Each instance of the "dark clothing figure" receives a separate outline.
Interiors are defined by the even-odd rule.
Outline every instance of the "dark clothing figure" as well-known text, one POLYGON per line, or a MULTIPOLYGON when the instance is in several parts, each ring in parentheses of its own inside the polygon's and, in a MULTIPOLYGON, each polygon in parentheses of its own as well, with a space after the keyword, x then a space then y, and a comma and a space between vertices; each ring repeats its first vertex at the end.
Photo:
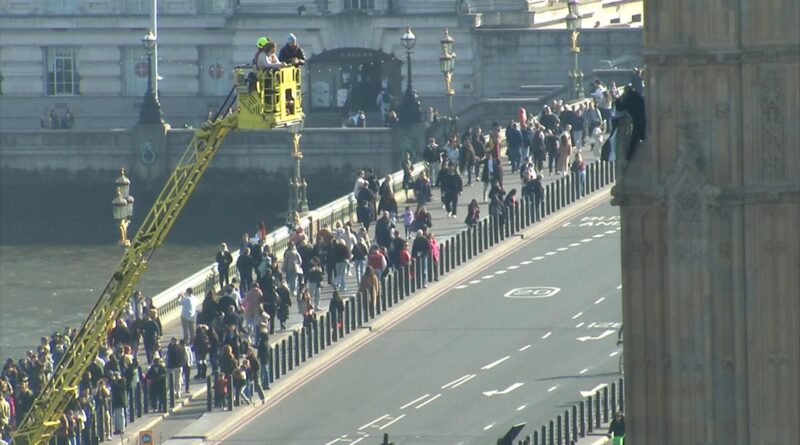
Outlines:
POLYGON ((294 59, 297 59, 297 64, 304 64, 305 58, 304 51, 296 44, 292 47, 291 43, 287 43, 279 50, 278 57, 279 61, 286 63, 294 63, 294 59))
POLYGON ((631 118, 633 125, 628 149, 625 155, 628 162, 632 159, 636 146, 640 141, 644 141, 646 136, 646 116, 644 99, 633 87, 628 87, 623 95, 615 101, 615 106, 618 111, 627 111, 631 118))
POLYGON ((230 282, 229 277, 229 273, 230 267, 233 262, 233 258, 229 251, 218 251, 216 255, 217 270, 218 268, 220 286, 227 286, 230 282))
POLYGON ((459 174, 452 169, 448 169, 447 171, 443 171, 439 177, 445 208, 449 214, 456 215, 457 213, 458 195, 463 191, 463 182, 459 174))

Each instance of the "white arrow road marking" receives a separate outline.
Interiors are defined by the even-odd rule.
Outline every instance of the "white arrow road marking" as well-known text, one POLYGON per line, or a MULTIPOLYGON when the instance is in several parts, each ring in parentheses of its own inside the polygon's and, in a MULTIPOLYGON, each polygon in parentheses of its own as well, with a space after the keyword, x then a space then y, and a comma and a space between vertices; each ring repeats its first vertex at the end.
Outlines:
POLYGON ((484 370, 488 370, 511 358, 510 356, 506 356, 482 367, 481 369, 484 370))
POLYGON ((492 390, 484 392, 482 393, 488 397, 490 397, 494 395, 503 395, 507 394, 516 389, 524 385, 524 383, 520 383, 518 382, 513 384, 507 388, 501 391, 497 390, 492 390))
POLYGON ((580 391, 580 395, 585 398, 593 395, 599 390, 609 385, 607 384, 599 384, 599 385, 592 389, 587 391, 580 391))
POLYGON ((360 427, 359 430, 362 430, 369 427, 374 424, 384 419, 390 417, 388 416, 390 415, 386 414, 360 427))
POLYGON ((426 394, 400 407, 401 411, 402 410, 426 398, 430 396, 430 394, 426 394))
POLYGON ((616 331, 612 330, 606 330, 601 334, 595 337, 590 336, 578 337, 577 340, 583 342, 587 341, 588 340, 598 340, 606 337, 613 334, 616 331))
POLYGON ((419 409, 430 403, 435 400, 441 397, 442 395, 443 394, 439 393, 438 394, 434 396, 428 400, 419 405, 416 406, 415 409, 419 409))
POLYGON ((379 428, 381 430, 385 429, 386 428, 396 422, 400 420, 406 416, 406 414, 404 414, 392 420, 379 428))

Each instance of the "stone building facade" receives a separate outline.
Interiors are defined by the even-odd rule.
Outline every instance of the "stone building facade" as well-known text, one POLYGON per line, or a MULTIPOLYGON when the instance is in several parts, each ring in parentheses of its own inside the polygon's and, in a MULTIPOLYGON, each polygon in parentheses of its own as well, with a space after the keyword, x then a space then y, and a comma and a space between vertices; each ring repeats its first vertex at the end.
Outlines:
MULTIPOLYGON (((159 92, 166 119, 176 126, 199 124, 230 90, 232 66, 251 62, 258 36, 266 35, 282 46, 290 32, 296 34, 310 61, 305 74, 308 111, 338 115, 344 105, 373 110, 379 89, 386 88, 398 99, 404 86, 406 55, 399 38, 410 24, 418 39, 412 61, 414 86, 427 105, 444 106, 444 80, 439 68, 440 42, 445 27, 456 40, 456 109, 482 98, 517 92, 522 84, 565 84, 571 61, 568 33, 563 29, 536 29, 536 8, 546 8, 550 18, 566 14, 565 4, 547 5, 547 0, 269 0, 158 0, 158 56, 159 92)), ((128 127, 134 124, 147 82, 147 54, 141 40, 148 27, 152 0, 0 0, 0 102, 0 129, 36 129, 44 109, 55 108, 62 114, 68 107, 74 116, 76 128, 105 128, 128 127)), ((606 60, 640 53, 642 28, 586 29, 582 36, 582 65, 586 73, 606 60)), ((590 0, 591 4, 602 5, 602 0, 590 0)))
POLYGON ((622 215, 623 305, 625 340, 627 442, 652 445, 781 444, 800 443, 800 272, 800 141, 800 30, 800 3, 795 0, 736 1, 649 0, 646 4, 647 28, 645 34, 647 141, 639 146, 631 162, 622 166, 614 194, 622 215))

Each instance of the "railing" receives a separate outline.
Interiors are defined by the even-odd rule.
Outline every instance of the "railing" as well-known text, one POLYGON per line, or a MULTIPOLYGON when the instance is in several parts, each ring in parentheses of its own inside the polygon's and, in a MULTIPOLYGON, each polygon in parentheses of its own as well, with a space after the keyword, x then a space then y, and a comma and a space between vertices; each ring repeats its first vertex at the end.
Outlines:
MULTIPOLYGON (((165 323, 178 316, 179 308, 178 296, 188 288, 192 288, 195 295, 204 295, 208 290, 217 291, 218 274, 216 263, 212 263, 189 277, 168 288, 154 297, 153 302, 159 312, 162 322, 165 323)), ((332 228, 337 221, 343 223, 356 219, 356 202, 351 193, 312 211, 300 220, 300 224, 309 238, 313 240, 317 231, 326 224, 332 228)), ((266 243, 278 258, 282 258, 288 244, 290 232, 285 226, 267 234, 266 243)), ((396 194, 401 193, 403 172, 399 171, 391 175, 392 184, 396 194)), ((423 170, 423 163, 414 165, 414 172, 423 170)), ((238 257, 238 250, 232 252, 234 263, 238 257)), ((237 273, 234 266, 232 272, 237 273)))

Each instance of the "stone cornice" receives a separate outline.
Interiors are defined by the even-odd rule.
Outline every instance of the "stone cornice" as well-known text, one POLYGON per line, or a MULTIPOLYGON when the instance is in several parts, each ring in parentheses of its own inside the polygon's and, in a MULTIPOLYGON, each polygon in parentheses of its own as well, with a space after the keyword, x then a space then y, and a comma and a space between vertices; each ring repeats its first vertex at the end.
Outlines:
MULTIPOLYGON (((763 186, 723 187, 714 190, 713 199, 709 201, 711 206, 738 206, 754 204, 766 204, 795 203, 800 202, 800 189, 797 185, 787 184, 788 185, 763 186)), ((619 206, 650 206, 654 204, 662 207, 666 205, 668 200, 664 194, 656 190, 632 189, 625 189, 618 184, 612 188, 612 205, 619 206)))
POLYGON ((800 45, 794 45, 778 45, 766 47, 751 47, 735 48, 727 47, 700 49, 696 48, 668 47, 644 50, 642 56, 647 66, 692 66, 715 65, 734 65, 754 63, 800 63, 800 45))

